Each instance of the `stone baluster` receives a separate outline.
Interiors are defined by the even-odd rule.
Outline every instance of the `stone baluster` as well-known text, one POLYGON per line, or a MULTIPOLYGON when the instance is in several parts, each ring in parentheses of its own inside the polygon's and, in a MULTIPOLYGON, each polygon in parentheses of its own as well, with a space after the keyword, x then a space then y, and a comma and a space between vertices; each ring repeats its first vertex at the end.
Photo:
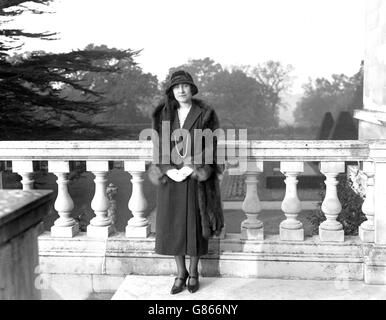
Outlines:
POLYGON ((319 227, 319 236, 321 241, 325 241, 344 242, 344 232, 342 224, 336 220, 342 208, 341 204, 338 198, 337 191, 337 185, 338 183, 337 176, 341 173, 345 171, 345 162, 321 162, 320 166, 320 170, 326 177, 325 183, 326 185, 326 192, 325 197, 322 203, 322 211, 325 215, 327 220, 321 223, 319 227))
POLYGON ((375 211, 374 196, 374 175, 375 177, 374 162, 363 162, 363 171, 367 177, 366 196, 362 206, 363 213, 365 213, 367 220, 362 223, 359 227, 359 235, 360 239, 364 242, 374 242, 374 215, 375 211))
POLYGON ((145 215, 145 211, 147 207, 147 202, 143 190, 143 176, 146 170, 144 161, 124 161, 124 170, 128 172, 132 177, 131 181, 132 183, 132 193, 130 199, 128 203, 128 207, 131 212, 133 216, 128 222, 126 229, 126 237, 139 238, 146 238, 150 234, 151 228, 148 218, 145 215))
POLYGON ((244 200, 242 204, 242 209, 247 217, 247 219, 241 222, 241 239, 248 240, 263 240, 264 236, 263 221, 258 220, 258 216, 262 209, 257 190, 258 180, 258 176, 263 170, 263 162, 253 162, 251 163, 247 163, 247 170, 245 173, 246 195, 244 200))
POLYGON ((92 219, 87 227, 87 235, 91 237, 98 238, 106 238, 113 232, 113 228, 112 223, 108 215, 108 211, 110 204, 106 191, 106 187, 107 181, 106 176, 109 170, 108 161, 87 161, 86 163, 87 171, 91 171, 95 177, 94 181, 95 183, 95 191, 94 196, 91 202, 91 208, 93 209, 96 216, 92 219))
POLYGON ((79 231, 79 225, 74 218, 71 217, 71 213, 74 207, 73 201, 68 191, 68 175, 70 171, 69 165, 69 161, 48 161, 48 171, 51 172, 57 176, 57 182, 58 188, 57 197, 54 206, 55 210, 58 212, 59 218, 54 222, 54 226, 51 227, 51 236, 56 237, 74 237, 79 231))
POLYGON ((19 174, 22 178, 21 182, 22 184, 22 189, 25 190, 32 190, 34 182, 33 177, 33 162, 29 160, 30 161, 19 160, 16 160, 12 161, 12 171, 19 174))
POLYGON ((286 187, 286 191, 285 196, 281 205, 281 208, 284 213, 286 217, 286 220, 283 220, 280 225, 280 240, 287 240, 304 241, 304 231, 302 223, 297 219, 298 214, 300 213, 302 209, 300 201, 297 194, 297 186, 298 182, 297 177, 300 173, 304 171, 304 166, 303 162, 280 162, 280 170, 286 177, 285 181, 286 187))
POLYGON ((117 205, 116 196, 118 192, 118 189, 114 184, 110 183, 107 188, 106 190, 107 196, 109 200, 110 203, 108 211, 108 217, 110 218, 114 231, 116 231, 115 225, 116 219, 117 209, 117 205))

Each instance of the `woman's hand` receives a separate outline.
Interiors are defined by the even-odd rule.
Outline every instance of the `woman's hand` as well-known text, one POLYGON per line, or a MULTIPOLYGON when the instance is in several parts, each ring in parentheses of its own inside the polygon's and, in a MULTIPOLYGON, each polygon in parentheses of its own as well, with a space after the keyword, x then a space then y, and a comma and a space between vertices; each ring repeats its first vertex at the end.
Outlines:
POLYGON ((186 166, 182 167, 179 171, 181 175, 182 174, 184 176, 184 180, 185 179, 190 175, 193 173, 193 169, 192 168, 188 166, 186 166))

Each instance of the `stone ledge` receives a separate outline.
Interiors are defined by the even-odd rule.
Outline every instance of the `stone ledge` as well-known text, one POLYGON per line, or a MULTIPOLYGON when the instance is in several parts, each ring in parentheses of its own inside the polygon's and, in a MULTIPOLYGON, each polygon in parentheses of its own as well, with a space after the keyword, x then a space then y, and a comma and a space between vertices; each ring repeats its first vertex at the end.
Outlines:
MULTIPOLYGON (((338 261, 315 261, 271 260, 248 257, 241 259, 234 256, 232 257, 221 257, 220 259, 202 258, 199 265, 199 271, 202 276, 222 276, 239 278, 244 277, 257 278, 290 279, 329 280, 363 280, 364 268, 362 262, 338 261)), ((168 256, 158 257, 148 256, 127 257, 123 259, 117 258, 106 258, 105 264, 101 261, 95 261, 95 266, 90 266, 90 261, 86 261, 86 265, 83 258, 69 260, 56 257, 46 258, 41 260, 40 268, 42 276, 48 274, 52 277, 56 275, 68 275, 72 277, 79 276, 121 277, 129 274, 138 275, 175 275, 176 269, 174 258, 168 256), (72 268, 66 268, 71 261, 72 268)))
MULTIPOLYGON (((358 237, 348 237, 344 243, 321 243, 318 236, 301 241, 280 241, 279 235, 269 236, 264 240, 244 241, 240 239, 240 234, 227 234, 225 239, 210 239, 209 254, 201 259, 200 267, 204 275, 211 276, 221 275, 238 277, 242 276, 257 277, 305 279, 329 279, 344 278, 358 280, 363 280, 363 255, 368 246, 361 243, 358 237)), ((82 234, 73 238, 51 238, 46 233, 39 237, 41 272, 53 274, 57 273, 102 275, 123 276, 129 274, 155 275, 160 274, 173 274, 175 270, 174 257, 154 254, 154 233, 150 238, 142 239, 127 239, 119 233, 103 241, 96 239, 91 240, 82 234)))
POLYGON ((49 203, 53 198, 53 192, 48 190, 31 190, 27 191, 19 190, 4 190, 0 190, 0 244, 7 241, 40 222, 47 213, 49 203))
MULTIPOLYGON (((242 240, 239 233, 227 233, 224 239, 214 238, 210 239, 209 244, 209 250, 212 254, 237 253, 265 253, 271 255, 290 255, 313 256, 347 256, 361 258, 363 257, 363 248, 371 248, 372 244, 362 243, 358 236, 346 236, 344 243, 327 243, 320 241, 319 236, 306 237, 304 241, 281 241, 279 235, 265 235, 265 240, 242 240)), ((112 256, 122 256, 140 253, 154 254, 155 239, 155 235, 151 234, 148 238, 140 239, 126 238, 122 232, 113 235, 105 240, 88 238, 85 232, 81 232, 73 238, 65 238, 51 237, 48 231, 38 237, 40 251, 40 255, 57 255, 112 256)))
MULTIPOLYGON (((354 109, 354 117, 355 119, 375 124, 382 126, 385 126, 386 122, 386 114, 385 112, 369 110, 356 109, 355 111, 354 109)), ((384 108, 386 106, 382 106, 381 109, 382 107, 384 108)))

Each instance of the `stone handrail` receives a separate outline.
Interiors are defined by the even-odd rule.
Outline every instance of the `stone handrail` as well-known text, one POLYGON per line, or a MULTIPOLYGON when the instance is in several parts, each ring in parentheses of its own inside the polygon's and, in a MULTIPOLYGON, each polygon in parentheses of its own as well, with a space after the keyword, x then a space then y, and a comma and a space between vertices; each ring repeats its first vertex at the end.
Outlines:
POLYGON ((148 161, 152 159, 152 141, 133 141, 129 140, 121 141, 116 141, 0 141, 0 160, 78 160, 76 161, 97 160, 123 161, 125 160, 148 161))
MULTIPOLYGON (((123 161, 127 160, 152 161, 152 141, 122 140, 113 140, 111 141, 0 141, 0 160, 85 160, 98 160, 123 161)), ((238 150, 242 148, 246 148, 248 158, 264 161, 353 161, 362 161, 367 159, 370 154, 369 145, 374 146, 374 152, 386 149, 386 145, 379 142, 366 142, 355 140, 340 140, 336 141, 326 140, 251 140, 244 142, 236 140, 232 141, 219 141, 218 145, 219 149, 234 147, 238 150)))
POLYGON ((248 148, 250 151, 249 158, 252 158, 263 161, 362 161, 367 159, 369 155, 369 143, 355 140, 344 140, 340 141, 322 140, 301 140, 288 141, 286 140, 258 141, 250 140, 248 148))

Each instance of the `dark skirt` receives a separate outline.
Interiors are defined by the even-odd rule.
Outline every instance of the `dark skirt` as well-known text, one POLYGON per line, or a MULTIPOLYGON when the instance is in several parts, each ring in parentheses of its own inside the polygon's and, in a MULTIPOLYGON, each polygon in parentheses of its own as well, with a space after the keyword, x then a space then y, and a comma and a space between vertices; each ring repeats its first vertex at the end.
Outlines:
POLYGON ((206 255, 208 251, 208 240, 202 237, 201 220, 199 210, 197 193, 197 180, 189 177, 181 182, 176 182, 169 178, 167 182, 158 186, 157 198, 156 235, 155 252, 162 255, 170 255, 179 256, 183 255, 196 256, 206 255))

